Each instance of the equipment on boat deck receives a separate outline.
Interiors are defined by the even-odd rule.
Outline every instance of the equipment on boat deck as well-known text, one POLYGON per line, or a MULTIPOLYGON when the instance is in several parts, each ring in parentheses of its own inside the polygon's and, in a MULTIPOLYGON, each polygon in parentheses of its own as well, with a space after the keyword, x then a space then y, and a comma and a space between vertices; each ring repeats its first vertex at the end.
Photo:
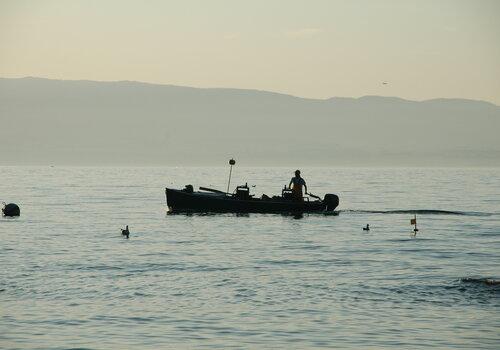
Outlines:
POLYGON ((270 213, 287 212, 291 213, 304 212, 333 212, 339 203, 339 199, 337 195, 333 194, 326 194, 322 200, 317 196, 304 197, 303 200, 297 200, 290 188, 284 187, 280 196, 276 196, 270 197, 264 194, 261 198, 256 198, 251 194, 248 184, 237 186, 234 193, 228 193, 218 190, 204 187, 200 187, 198 191, 193 191, 193 185, 187 185, 182 190, 167 188, 165 189, 167 203, 170 212, 225 212, 248 213, 270 213), (309 198, 316 198, 316 201, 309 198))
POLYGON ((248 184, 237 186, 233 193, 229 193, 232 171, 232 166, 236 163, 234 159, 229 159, 230 168, 227 188, 226 192, 215 189, 204 187, 199 187, 199 191, 195 192, 191 184, 187 185, 182 190, 167 188, 165 190, 167 204, 170 212, 225 212, 248 213, 269 213, 286 212, 291 213, 314 212, 333 212, 339 203, 339 199, 337 195, 333 194, 325 194, 324 199, 309 193, 307 197, 297 197, 293 190, 285 185, 281 192, 281 196, 276 196, 270 197, 264 194, 260 198, 256 198, 251 194, 248 184), (316 200, 309 200, 313 198, 316 200))

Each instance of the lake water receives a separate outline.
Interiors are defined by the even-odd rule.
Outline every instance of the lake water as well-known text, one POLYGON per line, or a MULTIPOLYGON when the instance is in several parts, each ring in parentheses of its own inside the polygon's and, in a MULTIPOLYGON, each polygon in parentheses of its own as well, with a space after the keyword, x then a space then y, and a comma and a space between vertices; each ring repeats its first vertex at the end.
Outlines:
MULTIPOLYGON (((276 348, 297 349, 320 348, 384 348, 407 349, 429 348, 500 349, 500 285, 486 285, 485 279, 500 279, 500 169, 414 169, 302 168, 311 193, 337 193, 341 199, 337 215, 308 214, 300 218, 283 215, 166 215, 164 187, 205 186, 225 189, 229 168, 0 167, 0 200, 21 205, 20 218, 0 218, 0 349, 133 349, 276 348), (410 221, 416 209, 420 232, 412 238, 410 221), (119 229, 129 224, 131 233, 129 240, 123 238, 119 229), (369 222, 370 232, 361 230, 369 222)), ((237 168, 233 169, 233 185, 248 182, 255 194, 278 194, 295 169, 281 168, 237 168)))

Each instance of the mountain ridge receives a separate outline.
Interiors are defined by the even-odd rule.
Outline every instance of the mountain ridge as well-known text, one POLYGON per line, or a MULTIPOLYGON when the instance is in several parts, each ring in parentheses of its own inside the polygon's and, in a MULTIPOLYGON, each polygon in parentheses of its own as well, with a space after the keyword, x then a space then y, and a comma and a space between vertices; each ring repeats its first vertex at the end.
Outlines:
POLYGON ((0 78, 0 164, 131 164, 180 165, 219 164, 232 155, 255 165, 289 165, 404 166, 411 165, 434 166, 500 166, 500 141, 497 134, 500 129, 500 107, 484 101, 457 99, 440 99, 414 101, 393 97, 368 96, 356 98, 307 99, 284 94, 249 89, 197 88, 145 83, 50 80, 42 78, 0 78))
POLYGON ((396 96, 370 95, 365 95, 357 97, 341 96, 334 96, 322 99, 298 96, 290 94, 266 90, 258 89, 223 87, 197 87, 180 85, 156 83, 130 80, 103 81, 86 79, 57 79, 29 76, 24 77, 12 78, 0 77, 0 80, 28 80, 54 82, 79 82, 105 84, 120 84, 122 83, 141 86, 161 87, 200 90, 210 90, 246 92, 261 93, 284 96, 304 100, 320 101, 343 100, 362 100, 376 98, 387 100, 406 102, 416 102, 449 101, 447 102, 458 101, 464 101, 482 103, 500 108, 500 106, 489 101, 483 100, 463 98, 445 98, 441 97, 437 98, 418 100, 409 99, 396 96))

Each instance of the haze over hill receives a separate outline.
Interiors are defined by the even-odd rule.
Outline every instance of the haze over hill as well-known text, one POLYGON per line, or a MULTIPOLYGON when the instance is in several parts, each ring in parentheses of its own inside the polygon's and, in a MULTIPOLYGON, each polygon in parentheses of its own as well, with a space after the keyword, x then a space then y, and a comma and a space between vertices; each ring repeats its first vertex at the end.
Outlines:
POLYGON ((500 107, 487 102, 461 99, 438 99, 416 102, 393 97, 368 96, 357 98, 308 99, 265 91, 215 88, 207 89, 129 82, 62 81, 37 78, 0 79, 0 164, 52 164, 85 165, 117 164, 158 165, 224 165, 229 157, 236 157, 242 165, 333 166, 337 165, 402 166, 500 166, 500 107))

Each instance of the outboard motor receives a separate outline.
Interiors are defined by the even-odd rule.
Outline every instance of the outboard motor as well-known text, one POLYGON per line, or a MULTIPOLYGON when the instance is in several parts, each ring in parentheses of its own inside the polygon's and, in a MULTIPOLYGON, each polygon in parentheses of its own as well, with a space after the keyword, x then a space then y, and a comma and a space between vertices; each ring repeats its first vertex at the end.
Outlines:
POLYGON ((325 194, 323 202, 325 203, 327 212, 328 211, 333 211, 339 204, 339 198, 337 195, 333 194, 325 194))
POLYGON ((19 206, 13 203, 5 204, 4 202, 4 207, 2 208, 2 212, 4 216, 14 217, 16 216, 20 216, 20 210, 19 206))

